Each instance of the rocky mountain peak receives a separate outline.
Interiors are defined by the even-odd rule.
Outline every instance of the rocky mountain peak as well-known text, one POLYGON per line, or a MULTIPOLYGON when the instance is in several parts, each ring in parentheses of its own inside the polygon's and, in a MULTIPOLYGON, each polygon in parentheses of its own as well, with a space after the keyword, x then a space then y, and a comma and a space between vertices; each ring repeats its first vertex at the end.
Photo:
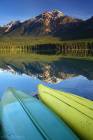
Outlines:
POLYGON ((51 11, 44 11, 46 12, 42 13, 42 17, 45 18, 49 18, 50 19, 62 17, 64 16, 64 13, 58 10, 55 10, 51 11))
POLYGON ((64 16, 64 13, 58 10, 53 10, 52 12, 55 17, 60 17, 64 16))
POLYGON ((92 22, 93 24, 93 16, 86 21, 88 22, 92 22))
MULTIPOLYGON (((62 12, 58 10, 54 10, 52 11, 46 11, 42 14, 44 26, 45 28, 45 32, 47 33, 51 32, 51 26, 53 23, 56 24, 53 22, 59 18, 63 17, 64 16, 63 12, 62 12)), ((54 26, 54 25, 53 24, 53 26, 54 26)))
POLYGON ((89 18, 91 19, 83 20, 79 19, 71 17, 72 16, 64 15, 64 13, 58 10, 55 9, 51 11, 46 11, 40 14, 33 18, 28 19, 23 22, 17 21, 13 21, 9 23, 5 26, 4 27, 0 27, 0 36, 18 36, 16 35, 23 36, 41 36, 48 35, 60 37, 63 39, 73 39, 89 37, 92 38, 93 36, 93 17, 89 18))
POLYGON ((11 22, 6 25, 5 24, 6 30, 5 31, 6 33, 9 32, 20 24, 22 23, 19 21, 11 21, 11 22))

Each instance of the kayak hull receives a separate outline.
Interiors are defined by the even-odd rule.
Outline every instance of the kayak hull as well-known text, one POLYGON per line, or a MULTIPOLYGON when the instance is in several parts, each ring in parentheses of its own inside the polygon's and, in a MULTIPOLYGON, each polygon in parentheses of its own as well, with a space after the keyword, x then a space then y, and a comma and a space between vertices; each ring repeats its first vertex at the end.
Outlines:
POLYGON ((61 94, 59 91, 51 89, 42 85, 39 85, 39 89, 38 87, 39 93, 39 98, 50 108, 62 119, 68 124, 71 129, 72 127, 72 129, 81 139, 88 140, 93 140, 93 110, 88 107, 84 105, 86 101, 87 104, 87 100, 85 100, 84 99, 80 97, 78 101, 76 101, 76 95, 74 100, 74 95, 73 97, 69 95, 69 97, 67 94, 67 97, 65 92, 65 95, 62 91, 61 94), (83 102, 84 101, 84 104, 83 102))
POLYGON ((1 118, 3 128, 4 136, 5 138, 6 136, 7 140, 29 140, 59 140, 63 138, 65 139, 63 140, 67 140, 70 138, 71 140, 75 140, 79 139, 77 137, 67 125, 61 120, 43 104, 39 101, 33 97, 29 96, 22 92, 14 90, 15 89, 9 89, 5 94, 3 98, 2 99, 2 120, 1 118))

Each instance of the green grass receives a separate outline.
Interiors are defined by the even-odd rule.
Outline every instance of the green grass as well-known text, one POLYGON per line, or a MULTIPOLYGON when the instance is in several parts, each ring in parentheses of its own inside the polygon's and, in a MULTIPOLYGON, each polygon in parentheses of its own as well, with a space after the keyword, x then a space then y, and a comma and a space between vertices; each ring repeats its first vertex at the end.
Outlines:
POLYGON ((34 37, 36 38, 32 37, 26 37, 12 38, 0 38, 0 46, 15 46, 13 47, 20 46, 26 46, 24 45, 28 46, 26 45, 31 46, 45 44, 65 44, 65 43, 69 45, 74 44, 78 44, 76 43, 81 44, 81 42, 83 46, 83 44, 92 43, 93 43, 93 39, 87 39, 77 40, 63 41, 59 38, 47 36, 48 37, 34 37))
POLYGON ((32 46, 44 44, 52 44, 59 47, 61 45, 69 47, 74 47, 72 46, 80 47, 80 49, 85 48, 86 50, 86 47, 91 47, 92 52, 93 50, 93 39, 74 40, 67 41, 63 41, 59 38, 57 38, 48 36, 46 37, 39 37, 35 38, 29 37, 10 38, 0 38, 0 59, 4 60, 5 59, 10 60, 10 58, 14 60, 12 61, 23 61, 21 60, 30 61, 55 61, 61 58, 61 57, 68 58, 82 59, 87 60, 93 60, 93 57, 92 56, 84 57, 76 56, 72 56, 68 54, 66 55, 68 56, 63 56, 63 55, 59 53, 60 54, 50 55, 45 55, 33 54, 29 51, 30 52, 23 51, 23 49, 28 47, 28 48, 32 46))

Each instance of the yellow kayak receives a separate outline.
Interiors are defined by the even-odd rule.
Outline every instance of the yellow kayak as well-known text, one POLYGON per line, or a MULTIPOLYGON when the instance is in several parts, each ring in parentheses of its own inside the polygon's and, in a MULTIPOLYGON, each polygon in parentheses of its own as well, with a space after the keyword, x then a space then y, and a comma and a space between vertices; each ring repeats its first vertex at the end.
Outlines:
MULTIPOLYGON (((61 95, 61 94, 64 95, 64 96, 69 98, 77 102, 77 103, 81 103, 80 104, 85 106, 93 110, 93 102, 92 101, 87 99, 74 94, 61 91, 57 91, 57 93, 61 95)), ((55 91, 54 88, 53 90, 55 91)))
POLYGON ((81 97, 73 95, 63 92, 58 91, 53 89, 51 89, 42 85, 39 85, 39 98, 49 107, 59 116, 66 122, 81 139, 88 140, 93 140, 93 108, 92 101, 90 101, 81 97))

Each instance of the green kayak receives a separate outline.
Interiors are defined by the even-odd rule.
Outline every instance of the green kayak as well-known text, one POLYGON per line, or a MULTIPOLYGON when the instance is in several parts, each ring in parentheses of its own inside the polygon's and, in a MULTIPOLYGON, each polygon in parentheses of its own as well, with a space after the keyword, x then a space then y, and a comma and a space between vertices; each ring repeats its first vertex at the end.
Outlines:
POLYGON ((81 97, 75 96, 68 93, 52 89, 48 87, 41 85, 40 84, 38 89, 39 91, 39 98, 50 108, 61 118, 65 121, 80 138, 80 139, 89 140, 93 140, 93 106, 92 101, 90 101, 81 97))
POLYGON ((71 129, 61 120, 42 103, 37 99, 26 94, 22 92, 14 90, 15 89, 9 89, 4 95, 2 99, 2 105, 1 120, 3 135, 7 140, 78 140, 77 136, 73 133, 71 129))

